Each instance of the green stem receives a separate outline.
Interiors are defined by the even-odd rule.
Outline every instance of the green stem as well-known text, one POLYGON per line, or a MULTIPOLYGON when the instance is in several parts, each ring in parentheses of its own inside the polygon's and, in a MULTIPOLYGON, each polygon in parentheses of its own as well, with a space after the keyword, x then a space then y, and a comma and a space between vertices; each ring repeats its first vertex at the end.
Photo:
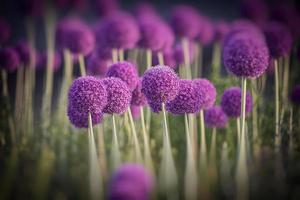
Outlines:
POLYGON ((157 54, 159 65, 164 65, 164 59, 163 54, 160 50, 158 53, 157 51, 157 54))
POLYGON ((79 63, 81 76, 86 76, 86 71, 85 66, 84 55, 83 54, 79 54, 79 63))
POLYGON ((113 172, 119 166, 121 162, 121 156, 119 146, 118 140, 116 127, 115 116, 113 115, 112 114, 113 131, 113 139, 112 143, 111 158, 111 167, 113 172))
POLYGON ((274 76, 275 74, 275 148, 279 148, 278 147, 280 144, 280 139, 281 141, 280 135, 279 118, 279 107, 280 103, 279 96, 279 82, 278 65, 278 61, 276 60, 274 60, 274 65, 275 71, 274 76))
POLYGON ((206 138, 205 129, 204 116, 204 112, 202 108, 200 111, 200 121, 201 133, 201 137, 200 154, 200 168, 201 172, 204 172, 207 167, 207 149, 206 138))

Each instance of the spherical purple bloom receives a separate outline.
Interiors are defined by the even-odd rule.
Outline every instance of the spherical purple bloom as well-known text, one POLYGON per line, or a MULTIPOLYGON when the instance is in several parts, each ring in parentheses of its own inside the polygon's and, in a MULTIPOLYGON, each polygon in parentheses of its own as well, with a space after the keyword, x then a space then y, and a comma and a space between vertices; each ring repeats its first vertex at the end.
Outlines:
POLYGON ((0 45, 4 44, 9 38, 11 34, 11 30, 9 25, 5 20, 0 18, 0 45))
POLYGON ((193 81, 196 86, 196 90, 199 98, 201 102, 200 104, 200 108, 198 109, 207 109, 213 106, 215 102, 217 93, 216 90, 215 86, 208 80, 203 78, 199 78, 194 80, 193 81))
POLYGON ((162 110, 162 104, 160 103, 154 102, 150 102, 152 101, 147 100, 147 102, 152 112, 157 113, 161 112, 162 110))
POLYGON ((223 52, 222 56, 224 65, 230 72, 239 77, 256 78, 262 75, 265 71, 268 65, 269 59, 269 54, 268 49, 264 41, 258 39, 252 35, 242 34, 232 36, 223 48, 223 52))
POLYGON ((143 94, 141 90, 142 88, 142 79, 140 79, 136 87, 133 91, 132 94, 131 105, 138 106, 143 106, 146 102, 146 98, 144 94, 143 94))
POLYGON ((214 28, 212 23, 208 18, 204 17, 202 17, 200 30, 198 36, 197 35, 197 39, 200 43, 200 44, 204 46, 208 45, 213 41, 214 37, 214 28))
MULTIPOLYGON (((38 69, 46 69, 47 67, 47 54, 46 52, 42 52, 44 53, 40 54, 38 59, 37 66, 38 69)), ((59 70, 61 66, 62 61, 61 59, 61 55, 57 52, 55 52, 53 56, 53 71, 55 72, 59 70)))
MULTIPOLYGON (((221 100, 221 106, 223 110, 227 115, 228 116, 234 118, 240 117, 241 113, 241 89, 238 87, 232 87, 227 89, 226 89, 223 94, 221 100)), ((246 114, 248 114, 251 112, 252 108, 252 98, 249 92, 247 92, 246 95, 246 114)))
POLYGON ((220 106, 215 106, 210 108, 205 111, 205 117, 204 115, 205 124, 209 127, 214 127, 221 128, 225 127, 228 121, 228 117, 227 116, 224 112, 220 106))
POLYGON ((274 60, 275 59, 271 58, 270 57, 269 62, 266 72, 267 71, 268 74, 270 75, 274 74, 274 60))
POLYGON ((164 43, 164 47, 163 45, 162 51, 166 51, 172 48, 175 41, 175 36, 170 26, 166 23, 162 21, 161 22, 161 30, 163 31, 162 36, 162 38, 163 36, 165 41, 164 43))
POLYGON ((193 39, 198 36, 199 32, 199 26, 200 16, 197 10, 196 11, 193 7, 186 5, 177 5, 172 9, 171 14, 171 18, 170 23, 175 33, 176 34, 180 37, 185 37, 191 39, 193 39))
POLYGON ((142 81, 142 93, 144 93, 148 101, 150 101, 154 103, 165 103, 172 100, 177 96, 179 89, 179 78, 177 75, 170 67, 166 66, 159 66, 159 65, 149 69, 144 73, 142 81))
POLYGON ((107 104, 108 100, 108 95, 106 90, 106 86, 102 82, 102 81, 96 78, 89 76, 84 76, 86 77, 81 77, 73 81, 72 85, 70 87, 68 94, 68 115, 71 122, 77 127, 86 127, 87 123, 85 124, 88 120, 88 113, 91 113, 92 120, 96 122, 100 121, 102 113, 102 111, 107 104), (95 119, 92 118, 95 117, 95 119))
MULTIPOLYGON (((184 52, 183 48, 182 43, 180 43, 176 45, 174 51, 174 57, 177 63, 179 64, 183 64, 185 63, 184 58, 184 52)), ((195 44, 191 41, 190 40, 188 45, 189 47, 189 62, 191 63, 193 60, 195 56, 195 44)))
POLYGON ((56 38, 58 46, 62 49, 68 49, 74 54, 82 54, 86 56, 87 55, 94 49, 95 45, 95 38, 93 33, 91 29, 82 21, 76 18, 67 18, 60 21, 57 26, 56 34, 56 38))
POLYGON ((260 0, 245 0, 247 1, 242 1, 241 8, 241 16, 249 19, 257 24, 261 26, 262 25, 268 20, 268 16, 269 12, 268 7, 264 1, 260 0))
POLYGON ((269 22, 264 28, 264 30, 266 41, 270 51, 270 55, 274 58, 284 57, 285 56, 289 54, 291 50, 293 41, 292 40, 292 36, 287 27, 284 25, 280 23, 276 22, 269 22))
POLYGON ((92 54, 92 55, 88 57, 86 64, 86 69, 88 74, 95 76, 102 77, 106 76, 106 74, 108 70, 109 65, 111 62, 110 60, 106 60, 101 58, 96 54, 92 54))
POLYGON ((0 49, 0 68, 3 68, 9 72, 12 72, 16 70, 20 63, 19 56, 15 49, 10 47, 6 48, 0 49))
POLYGON ((124 61, 122 62, 118 62, 111 65, 108 70, 106 75, 108 76, 106 77, 115 77, 119 78, 127 84, 131 91, 133 91, 136 87, 138 83, 139 79, 137 70, 136 66, 132 63, 124 61))
POLYGON ((106 87, 108 95, 108 103, 106 107, 102 110, 106 113, 111 114, 122 114, 127 110, 130 105, 131 99, 131 92, 128 86, 125 82, 118 78, 114 77, 103 78, 102 80, 106 87))
POLYGON ((30 62, 31 56, 31 52, 34 56, 35 57, 31 59, 35 59, 33 62, 34 62, 33 66, 35 67, 36 59, 36 53, 35 49, 28 43, 26 41, 22 41, 18 43, 14 47, 17 52, 18 52, 21 64, 28 65, 30 62))
POLYGON ((145 200, 150 198, 150 194, 153 188, 154 182, 150 174, 145 170, 143 166, 136 164, 124 164, 115 172, 110 182, 109 189, 108 199, 113 200, 145 200))
MULTIPOLYGON (((164 63, 164 64, 168 66, 173 69, 176 69, 177 67, 177 65, 174 54, 174 50, 172 49, 167 49, 162 52, 163 55, 164 63)), ((159 65, 159 63, 157 54, 153 54, 155 55, 152 55, 152 63, 154 66, 159 65)))
POLYGON ((142 2, 137 3, 134 10, 135 14, 139 19, 139 17, 152 15, 153 16, 157 16, 157 13, 154 7, 154 5, 149 2, 142 1, 142 2))
POLYGON ((130 107, 133 119, 139 119, 140 117, 141 112, 140 107, 140 106, 131 105, 130 107))
POLYGON ((214 40, 217 41, 222 41, 229 32, 230 30, 229 24, 224 21, 219 21, 214 24, 214 40))
POLYGON ((300 103, 300 85, 296 85, 293 89, 290 95, 290 100, 294 103, 299 105, 300 103))
POLYGON ((98 55, 96 56, 104 60, 111 60, 112 58, 112 49, 108 47, 104 46, 98 45, 95 50, 95 54, 98 55))
POLYGON ((173 100, 166 103, 166 107, 167 111, 173 113, 171 114, 179 115, 187 113, 194 113, 199 112, 200 106, 202 102, 200 98, 199 97, 196 85, 193 80, 180 80, 179 89, 179 91, 177 95, 173 100))
POLYGON ((104 46, 111 48, 122 49, 128 49, 133 48, 138 41, 140 37, 139 29, 136 22, 133 17, 129 14, 124 12, 117 12, 105 18, 97 29, 96 31, 97 41, 104 46))

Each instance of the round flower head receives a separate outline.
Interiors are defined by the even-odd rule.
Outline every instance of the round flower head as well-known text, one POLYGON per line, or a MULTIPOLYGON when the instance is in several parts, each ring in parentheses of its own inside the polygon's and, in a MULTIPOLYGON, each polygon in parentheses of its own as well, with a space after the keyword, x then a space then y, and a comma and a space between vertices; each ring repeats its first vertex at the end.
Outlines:
POLYGON ((215 106, 210 108, 205 111, 205 117, 204 115, 205 124, 209 127, 215 127, 220 128, 225 127, 228 121, 228 117, 227 116, 224 112, 220 106, 215 106))
MULTIPOLYGON (((43 52, 45 53, 40 54, 38 60, 37 67, 38 69, 42 69, 47 67, 47 53, 43 52)), ((52 65, 54 72, 55 72, 59 70, 61 66, 61 57, 59 53, 57 52, 54 53, 53 62, 53 67, 52 65)))
POLYGON ((162 27, 160 27, 162 31, 163 31, 162 36, 164 39, 164 45, 162 49, 162 51, 166 51, 172 48, 175 40, 175 37, 173 32, 170 26, 164 22, 162 21, 161 20, 161 24, 160 26, 162 27))
POLYGON ((156 16, 157 14, 156 9, 155 11, 154 5, 149 2, 142 1, 142 2, 137 3, 134 10, 136 16, 138 17, 149 16, 149 15, 156 16))
POLYGON ((123 49, 128 49, 133 48, 138 41, 140 36, 139 30, 137 25, 133 17, 127 13, 121 12, 117 12, 105 18, 97 29, 96 32, 98 42, 103 45, 110 48, 123 49))
POLYGON ((197 39, 200 43, 200 44, 205 46, 210 44, 213 41, 214 37, 214 28, 212 24, 208 18, 204 17, 202 17, 203 19, 201 21, 201 25, 199 33, 197 37, 197 39))
POLYGON ((145 170, 143 166, 136 164, 124 164, 115 172, 110 182, 109 189, 108 199, 113 200, 127 200, 131 199, 138 200, 144 200, 148 199, 153 187, 154 182, 150 174, 145 170))
POLYGON ((245 0, 247 1, 242 1, 241 10, 241 16, 249 19, 255 23, 259 25, 263 25, 268 19, 268 8, 265 2, 260 0, 245 0))
POLYGON ((179 78, 175 72, 170 68, 167 66, 159 66, 159 65, 149 69, 144 73, 142 81, 142 93, 144 93, 148 101, 150 101, 154 103, 165 103, 174 99, 178 93, 179 89, 179 78))
MULTIPOLYGON (((183 47, 181 43, 180 43, 176 45, 174 51, 174 57, 176 60, 177 64, 183 64, 184 62, 184 52, 183 47)), ((195 47, 193 42, 191 40, 188 45, 189 47, 189 54, 190 64, 193 60, 195 55, 195 47)))
POLYGON ((200 109, 207 109, 213 106, 215 102, 216 98, 216 89, 214 85, 208 80, 207 79, 199 78, 199 79, 192 80, 196 86, 196 89, 198 97, 200 100, 200 109))
POLYGON ((106 76, 106 72, 107 73, 110 61, 108 60, 102 59, 95 54, 92 54, 92 55, 88 57, 86 65, 87 73, 94 76, 102 77, 106 76))
POLYGON ((128 108, 130 104, 131 100, 131 92, 129 88, 125 82, 118 78, 114 77, 103 78, 102 80, 105 85, 107 89, 108 97, 108 101, 107 106, 102 110, 106 113, 111 114, 123 114, 128 108))
POLYGON ((68 49, 74 54, 82 54, 86 56, 87 55, 94 49, 95 45, 95 40, 94 35, 90 28, 83 22, 78 19, 66 18, 68 19, 64 19, 58 23, 57 28, 56 34, 56 38, 58 46, 62 49, 68 49))
MULTIPOLYGON (((78 109, 75 108, 71 105, 69 105, 67 109, 67 114, 71 123, 76 127, 79 128, 88 128, 88 113, 84 112, 83 113, 76 110, 78 109)), ((92 120, 92 124, 95 125, 101 123, 103 117, 103 113, 91 113, 92 120)))
POLYGON ((293 89, 290 95, 290 100, 294 103, 298 105, 300 104, 300 85, 296 85, 293 89))
MULTIPOLYGON (((15 49, 18 53, 19 54, 20 62, 26 65, 28 65, 30 62, 31 53, 35 54, 34 55, 35 58, 36 56, 36 52, 35 50, 31 45, 24 41, 23 41, 21 42, 20 42, 15 45, 15 49)), ((36 60, 33 61, 36 62, 36 60)), ((32 65, 35 66, 35 65, 36 64, 32 65)))
POLYGON ((119 78, 127 84, 131 91, 133 91, 136 87, 138 83, 139 79, 137 69, 135 65, 129 62, 124 61, 122 62, 118 62, 110 66, 107 72, 107 77, 115 77, 119 78))
POLYGON ((239 37, 236 35, 231 37, 231 38, 226 44, 223 48, 223 52, 222 56, 224 65, 230 72, 239 77, 256 78, 262 75, 265 71, 268 65, 269 59, 269 54, 268 49, 264 41, 257 39, 251 35, 244 34, 240 34, 239 37))
POLYGON ((140 79, 136 87, 133 91, 132 94, 131 105, 138 106, 142 106, 146 103, 146 99, 145 95, 141 92, 142 86, 142 79, 140 79))
MULTIPOLYGON (((168 66, 173 69, 176 69, 177 66, 174 54, 174 50, 172 49, 167 49, 162 52, 163 54, 164 64, 168 66)), ((157 54, 153 54, 155 55, 152 55, 152 62, 154 66, 159 65, 158 57, 157 54)))
POLYGON ((132 105, 130 107, 133 118, 134 119, 139 119, 140 117, 141 112, 140 111, 140 106, 136 106, 132 105))
MULTIPOLYGON (((223 110, 226 114, 227 116, 235 118, 240 117, 241 113, 241 89, 238 87, 232 87, 227 89, 226 89, 223 94, 221 100, 221 106, 223 110)), ((250 113, 252 109, 252 97, 251 97, 249 92, 247 92, 246 95, 246 114, 250 113)))
POLYGON ((95 54, 96 54, 98 58, 100 58, 104 60, 111 60, 112 58, 112 49, 108 47, 99 45, 96 47, 95 54))
POLYGON ((171 12, 171 18, 170 23, 175 33, 176 34, 180 37, 185 37, 190 39, 194 39, 199 33, 199 26, 200 16, 197 10, 196 11, 193 7, 186 5, 178 5, 173 8, 171 12))
POLYGON ((11 48, 2 48, 4 49, 0 49, 0 68, 4 68, 6 70, 10 72, 12 72, 16 70, 20 63, 19 56, 15 49, 11 48))
POLYGON ((5 20, 0 18, 0 45, 4 44, 9 39, 11 32, 10 26, 9 25, 5 20))
POLYGON ((84 76, 86 77, 81 77, 73 81, 72 85, 70 87, 68 94, 68 115, 71 122, 77 127, 83 127, 84 121, 88 122, 88 113, 91 113, 92 118, 97 117, 92 121, 100 121, 103 109, 107 104, 108 97, 105 86, 100 80, 90 76, 84 76), (85 117, 80 119, 79 117, 85 117), (75 122, 79 122, 76 125, 75 122))
POLYGON ((291 50, 292 46, 292 36, 289 31, 287 27, 277 22, 270 22, 264 27, 264 31, 267 44, 268 45, 271 57, 276 58, 283 57, 289 54, 291 50))
POLYGON ((214 24, 214 40, 217 41, 222 41, 227 34, 229 33, 230 29, 229 25, 227 25, 229 24, 223 21, 219 21, 214 24))
POLYGON ((201 101, 198 94, 197 88, 195 84, 192 80, 180 80, 179 89, 178 95, 171 101, 167 102, 166 107, 167 111, 177 115, 188 113, 194 113, 199 112, 201 101))
POLYGON ((271 58, 270 57, 269 62, 266 72, 267 71, 268 74, 270 75, 274 74, 274 60, 275 59, 271 58))
POLYGON ((158 113, 162 111, 162 104, 160 103, 154 102, 150 102, 152 101, 147 100, 149 106, 152 112, 157 113, 158 113))

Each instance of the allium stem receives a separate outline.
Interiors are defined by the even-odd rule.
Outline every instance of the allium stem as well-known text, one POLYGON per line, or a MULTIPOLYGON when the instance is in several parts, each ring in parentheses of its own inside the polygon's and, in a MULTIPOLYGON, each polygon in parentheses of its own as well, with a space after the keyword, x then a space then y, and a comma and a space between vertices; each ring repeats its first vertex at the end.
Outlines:
POLYGON ((240 135, 241 136, 240 132, 241 128, 240 123, 240 117, 238 117, 236 118, 237 130, 237 146, 239 146, 240 142, 240 137, 241 139, 240 135))
POLYGON ((279 119, 279 102, 280 104, 279 95, 279 80, 278 65, 278 61, 276 60, 274 60, 274 65, 275 71, 274 76, 275 74, 275 148, 279 148, 278 147, 280 144, 281 138, 280 134, 279 119))
POLYGON ((119 49, 118 52, 119 61, 122 62, 125 60, 124 57, 124 50, 123 49, 119 49))
POLYGON ((92 119, 90 112, 88 115, 88 125, 89 145, 89 168, 90 182, 90 186, 92 199, 100 199, 101 197, 102 186, 101 184, 102 180, 101 179, 101 175, 100 168, 97 156, 96 148, 93 130, 92 119))
POLYGON ((206 138, 205 129, 204 116, 204 112, 202 108, 200 111, 200 119, 201 135, 200 152, 200 170, 203 172, 207 167, 207 149, 206 138))
POLYGON ((189 131, 188 118, 187 114, 184 115, 185 127, 187 147, 187 156, 185 174, 185 189, 184 187, 185 193, 185 199, 197 199, 197 173, 195 161, 193 154, 193 147, 191 141, 191 136, 189 131))
MULTIPOLYGON (((289 67, 290 57, 288 56, 286 56, 283 61, 284 62, 283 66, 284 70, 283 82, 282 95, 283 102, 285 102, 285 104, 288 102, 288 98, 289 84, 289 73, 290 69, 289 71, 290 65, 289 67)), ((287 106, 283 106, 285 107, 287 106)))
MULTIPOLYGON (((151 120, 151 111, 149 106, 147 106, 146 109, 146 132, 149 132, 151 120)), ((146 69, 147 69, 151 68, 152 64, 152 51, 149 49, 147 49, 146 52, 146 62, 147 60, 146 66, 147 64, 146 69)))
POLYGON ((181 42, 182 42, 183 52, 185 67, 187 78, 190 79, 192 78, 191 71, 190 57, 189 46, 189 42, 187 38, 183 38, 181 42))
POLYGON ((212 131, 211 143, 210 148, 210 159, 209 157, 210 163, 214 166, 216 163, 216 128, 213 128, 212 131))
POLYGON ((141 120, 143 136, 144 146, 144 160, 146 168, 154 175, 155 174, 153 165, 153 161, 152 159, 150 147, 149 140, 149 136, 147 134, 145 124, 144 113, 143 108, 144 107, 140 106, 141 120))
POLYGON ((212 72, 211 76, 213 80, 217 80, 220 76, 221 59, 221 46, 218 41, 214 45, 213 49, 212 62, 212 72))
POLYGON ((158 53, 157 51, 157 54, 159 65, 164 65, 164 59, 163 54, 160 50, 158 53))
POLYGON ((118 167, 121 163, 121 156, 119 146, 118 140, 116 127, 115 116, 113 115, 112 114, 113 131, 112 145, 111 154, 111 167, 112 171, 113 171, 118 168, 118 167))
POLYGON ((241 109, 241 134, 240 143, 238 146, 237 169, 236 167, 236 182, 237 190, 236 188, 237 195, 237 199, 247 199, 249 198, 248 194, 249 190, 247 160, 247 149, 246 145, 245 124, 245 117, 246 99, 247 79, 244 77, 242 77, 242 88, 241 109))
POLYGON ((195 47, 195 52, 194 67, 194 77, 201 77, 202 75, 202 46, 200 44, 196 44, 195 47))
POLYGON ((118 50, 116 49, 112 49, 112 62, 114 63, 118 62, 118 50))
POLYGON ((140 163, 144 162, 143 161, 141 153, 141 151, 137 135, 135 126, 132 115, 130 108, 128 108, 129 120, 130 120, 131 128, 133 136, 134 143, 135 155, 135 162, 140 163))
POLYGON ((252 111, 252 122, 253 138, 253 142, 257 142, 256 139, 257 141, 258 135, 258 119, 257 115, 258 107, 258 98, 256 90, 257 90, 257 81, 253 79, 252 81, 251 79, 252 85, 252 96, 254 103, 252 111))
POLYGON ((107 162, 106 158, 105 145, 103 129, 103 125, 100 124, 97 126, 98 130, 98 135, 97 140, 98 146, 99 164, 101 169, 103 180, 103 182, 105 182, 107 178, 108 174, 107 173, 107 162))
POLYGON ((84 55, 83 54, 79 54, 79 63, 81 76, 86 76, 86 71, 85 66, 84 55))
POLYGON ((152 65, 152 53, 151 49, 146 49, 146 69, 149 69, 152 65))
POLYGON ((294 148, 294 144, 293 131, 293 107, 291 107, 290 110, 289 125, 289 152, 292 153, 294 148))
POLYGON ((15 101, 15 113, 14 113, 16 128, 16 133, 19 133, 20 127, 21 129, 20 123, 17 123, 23 120, 22 119, 22 114, 21 109, 22 111, 24 100, 23 102, 24 94, 24 68, 23 66, 19 66, 19 67, 17 70, 16 86, 15 101))

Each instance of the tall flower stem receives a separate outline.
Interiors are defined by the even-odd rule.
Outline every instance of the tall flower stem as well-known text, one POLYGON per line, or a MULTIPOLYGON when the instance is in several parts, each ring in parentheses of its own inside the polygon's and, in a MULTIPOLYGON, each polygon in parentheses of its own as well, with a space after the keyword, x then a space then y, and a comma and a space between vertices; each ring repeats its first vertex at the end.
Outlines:
POLYGON ((81 76, 86 76, 86 71, 85 66, 84 55, 83 54, 79 54, 79 63, 81 76))
POLYGON ((252 80, 252 92, 251 92, 253 100, 254 100, 254 103, 252 111, 252 121, 253 137, 253 142, 257 143, 258 133, 258 118, 257 114, 258 108, 258 104, 257 87, 257 82, 256 80, 252 80))
POLYGON ((118 50, 114 48, 113 50, 112 48, 112 62, 115 63, 118 61, 118 50))
POLYGON ((247 163, 247 149, 246 145, 245 124, 245 117, 246 99, 247 79, 244 77, 242 77, 242 88, 241 109, 241 134, 240 143, 238 146, 238 155, 237 162, 236 175, 237 199, 247 199, 249 198, 248 194, 249 194, 248 172, 247 163))
POLYGON ((113 131, 112 143, 111 154, 111 168, 113 172, 121 163, 121 157, 119 145, 118 140, 116 127, 115 116, 113 115, 112 114, 113 131))
POLYGON ((163 54, 160 50, 158 53, 157 51, 157 54, 159 65, 164 65, 164 59, 163 54))
POLYGON ((194 77, 201 77, 202 75, 202 48, 201 44, 196 44, 195 47, 195 52, 194 67, 194 72, 193 70, 194 77))
POLYGON ((205 129, 204 116, 204 112, 202 108, 200 111, 200 122, 201 134, 200 151, 200 171, 203 172, 207 167, 207 149, 206 138, 205 129))
POLYGON ((97 126, 98 130, 98 135, 97 139, 98 147, 99 163, 102 174, 103 180, 103 184, 106 180, 108 175, 107 172, 107 162, 106 158, 105 145, 103 129, 103 124, 102 126, 101 124, 97 126))
POLYGON ((90 183, 91 195, 92 199, 99 199, 101 198, 102 184, 100 168, 97 156, 96 148, 93 130, 92 119, 90 112, 88 115, 88 130, 89 140, 88 138, 89 144, 89 167, 90 183))
MULTIPOLYGON (((150 131, 151 115, 150 107, 148 105, 146 108, 146 132, 149 132, 150 131)), ((150 69, 152 65, 152 51, 149 49, 147 49, 146 52, 146 69, 150 69)))
POLYGON ((17 70, 16 86, 15 95, 15 107, 14 113, 16 129, 16 133, 19 134, 20 129, 22 128, 19 122, 22 121, 22 110, 24 101, 23 97, 24 99, 24 68, 23 66, 19 66, 19 67, 17 70))
POLYGON ((187 74, 187 78, 190 79, 192 78, 191 71, 190 57, 189 46, 189 42, 187 38, 183 38, 181 42, 182 44, 183 51, 184 61, 185 67, 187 74))
POLYGON ((221 59, 221 46, 218 41, 214 45, 213 49, 212 62, 212 71, 211 75, 213 80, 217 80, 220 76, 221 59))
POLYGON ((279 121, 279 111, 280 107, 279 92, 279 80, 278 65, 278 61, 276 60, 274 60, 274 65, 275 71, 274 76, 275 74, 275 148, 278 148, 280 144, 281 140, 280 132, 279 121))
POLYGON ((191 141, 191 136, 189 131, 188 118, 187 114, 184 115, 185 126, 186 138, 187 152, 187 156, 185 174, 185 181, 184 179, 185 185, 184 183, 185 189, 184 187, 185 195, 185 199, 197 199, 197 173, 195 160, 193 154, 193 149, 191 141))
POLYGON ((119 61, 122 62, 125 60, 124 57, 124 49, 119 49, 118 52, 119 61))
POLYGON ((241 135, 240 130, 241 132, 240 118, 241 117, 237 117, 236 119, 237 129, 237 146, 239 146, 240 142, 241 135))

